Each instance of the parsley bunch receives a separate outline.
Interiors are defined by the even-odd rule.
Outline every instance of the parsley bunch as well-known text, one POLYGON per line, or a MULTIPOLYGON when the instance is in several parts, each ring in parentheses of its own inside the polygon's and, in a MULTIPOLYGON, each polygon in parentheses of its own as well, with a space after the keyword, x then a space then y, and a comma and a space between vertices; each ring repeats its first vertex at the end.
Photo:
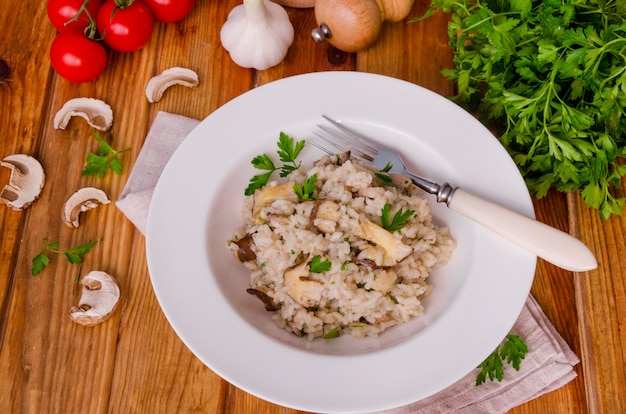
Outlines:
POLYGON ((563 192, 578 191, 588 206, 598 209, 603 218, 622 213, 625 197, 612 194, 626 172, 626 165, 622 162, 626 154, 626 5, 622 0, 432 0, 431 8, 420 20, 439 10, 450 13, 449 41, 454 53, 454 68, 442 71, 444 75, 457 83, 457 94, 453 99, 471 110, 478 110, 484 122, 499 127, 499 139, 512 156, 532 193, 541 199, 551 187, 563 192))

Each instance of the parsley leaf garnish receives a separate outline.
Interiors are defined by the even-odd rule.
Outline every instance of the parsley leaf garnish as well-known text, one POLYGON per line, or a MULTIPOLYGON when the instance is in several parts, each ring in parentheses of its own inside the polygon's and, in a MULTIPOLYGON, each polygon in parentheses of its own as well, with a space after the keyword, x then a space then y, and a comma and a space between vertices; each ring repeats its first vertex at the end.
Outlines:
POLYGON ((382 208, 381 217, 381 221, 382 227, 392 233, 401 229, 405 227, 406 223, 413 215, 416 211, 408 209, 409 210, 403 211, 401 207, 394 215, 391 219, 391 209, 390 205, 386 203, 382 208))
POLYGON ((382 181, 385 185, 395 187, 395 184, 394 184, 390 175, 384 173, 376 172, 378 173, 374 173, 375 177, 376 177, 382 181))
POLYGON ((332 263, 328 260, 323 260, 325 261, 320 260, 322 259, 320 255, 315 255, 317 256, 314 256, 309 264, 309 268, 310 272, 315 273, 319 273, 328 271, 331 269, 332 263))
POLYGON ((507 341, 503 344, 501 349, 500 356, 504 359, 506 358, 507 362, 512 365, 515 370, 519 371, 521 362, 525 357, 526 353, 528 352, 528 348, 526 344, 522 341, 520 337, 516 335, 507 335, 507 341))
POLYGON ((502 345, 497 348, 477 367, 481 369, 477 376, 476 381, 476 386, 483 384, 488 377, 490 381, 496 380, 502 381, 504 373, 503 360, 506 360, 515 370, 519 371, 521 362, 528 351, 528 347, 520 337, 516 335, 509 334, 502 345))
POLYGON ((317 180, 317 174, 313 174, 312 176, 305 180, 302 185, 295 183, 293 187, 294 191, 299 197, 300 201, 315 200, 316 198, 314 195, 315 187, 317 180))
POLYGON ((306 144, 304 140, 296 142, 293 138, 281 131, 277 145, 278 145, 279 149, 277 152, 281 162, 286 163, 281 167, 280 176, 285 177, 300 167, 301 163, 295 161, 306 144))
POLYGON ((281 131, 277 144, 278 148, 277 153, 281 162, 286 164, 278 166, 273 162, 269 155, 265 154, 257 155, 251 162, 254 168, 265 171, 264 173, 253 176, 244 192, 246 196, 254 194, 255 190, 259 189, 265 186, 275 171, 280 170, 280 177, 285 177, 300 167, 300 164, 296 160, 305 145, 305 140, 297 141, 281 131))
POLYGON ((58 241, 48 243, 44 238, 42 244, 42 249, 32 260, 32 268, 31 272, 32 276, 38 275, 50 263, 50 259, 47 253, 63 254, 71 264, 81 264, 83 261, 83 256, 88 253, 97 242, 98 241, 93 241, 65 250, 60 250, 58 241))
POLYGON ((266 154, 262 154, 255 157, 251 162, 254 168, 267 171, 266 173, 253 176, 250 180, 250 182, 244 193, 246 195, 252 195, 256 189, 264 187, 275 170, 277 169, 274 164, 270 157, 266 154))
POLYGON ((90 176, 97 175, 98 178, 102 179, 109 168, 111 170, 118 175, 121 175, 122 171, 122 160, 118 155, 131 149, 127 148, 119 151, 115 149, 94 131, 95 138, 100 144, 100 146, 95 153, 89 153, 87 157, 87 162, 80 176, 90 176))
POLYGON ((481 368, 481 372, 477 375, 476 382, 476 386, 483 384, 488 376, 491 381, 495 380, 502 381, 504 372, 503 369, 502 359, 499 354, 496 350, 485 359, 477 368, 481 368))
POLYGON ((385 167, 374 173, 374 176, 381 180, 385 185, 392 186, 396 187, 395 186, 390 175, 388 174, 391 169, 394 166, 389 162, 388 162, 385 167))

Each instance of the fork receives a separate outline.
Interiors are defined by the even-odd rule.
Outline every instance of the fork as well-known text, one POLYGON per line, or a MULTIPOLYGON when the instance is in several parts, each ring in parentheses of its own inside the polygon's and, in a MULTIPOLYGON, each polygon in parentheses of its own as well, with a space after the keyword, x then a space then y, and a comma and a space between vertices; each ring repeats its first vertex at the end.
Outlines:
POLYGON ((317 125, 318 130, 313 132, 321 141, 308 140, 311 144, 332 155, 349 150, 351 157, 373 164, 378 170, 399 174, 409 177, 415 185, 430 194, 435 195, 437 202, 444 203, 452 210, 478 223, 548 262, 567 270, 579 272, 597 269, 597 260, 588 247, 579 240, 567 233, 516 212, 505 207, 447 183, 441 184, 408 172, 401 156, 358 131, 326 115, 322 115, 332 126, 321 124, 317 125))

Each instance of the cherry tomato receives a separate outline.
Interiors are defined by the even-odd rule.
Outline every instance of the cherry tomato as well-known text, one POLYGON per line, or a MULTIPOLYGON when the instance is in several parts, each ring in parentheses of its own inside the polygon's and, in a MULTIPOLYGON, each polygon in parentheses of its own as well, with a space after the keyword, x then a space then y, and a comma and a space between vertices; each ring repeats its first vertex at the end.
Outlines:
POLYGON ((149 8, 142 2, 138 0, 107 0, 100 9, 96 19, 97 29, 103 38, 104 42, 117 51, 128 52, 136 51, 144 46, 150 39, 153 31, 154 19, 149 8))
POLYGON ((84 3, 87 2, 86 9, 94 20, 104 0, 49 0, 47 4, 47 13, 51 22, 58 32, 62 32, 70 28, 80 30, 84 30, 89 24, 89 16, 83 10, 77 20, 67 24, 66 23, 73 19, 80 10, 84 3))
POLYGON ((174 23, 182 20, 191 12, 195 4, 196 0, 143 0, 152 12, 155 20, 165 23, 174 23))
POLYGON ((89 82, 95 79, 105 70, 107 62, 107 54, 103 45, 85 36, 82 31, 74 30, 67 30, 57 34, 52 43, 50 50, 50 56, 51 64, 58 74, 69 81, 77 83, 89 82))

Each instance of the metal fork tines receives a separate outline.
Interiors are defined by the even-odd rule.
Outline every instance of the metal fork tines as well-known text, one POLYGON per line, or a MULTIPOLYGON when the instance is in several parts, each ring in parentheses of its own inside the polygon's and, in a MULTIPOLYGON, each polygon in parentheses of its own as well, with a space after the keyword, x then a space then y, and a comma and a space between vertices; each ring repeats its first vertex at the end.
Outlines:
POLYGON ((311 143, 326 152, 330 154, 340 153, 345 151, 350 150, 352 156, 367 162, 375 163, 378 150, 372 146, 367 144, 366 138, 362 136, 359 132, 343 125, 339 122, 322 114, 322 116, 337 128, 334 129, 328 126, 318 124, 316 127, 327 134, 316 131, 312 131, 316 136, 325 142, 328 146, 326 147, 313 141, 311 143), (327 147, 335 148, 332 150, 327 147))
POLYGON ((322 115, 332 126, 321 124, 316 125, 319 130, 312 132, 324 142, 314 141, 308 141, 313 145, 330 154, 338 154, 349 150, 352 157, 373 164, 377 169, 408 176, 420 189, 437 196, 437 201, 448 203, 455 189, 446 182, 442 185, 427 179, 408 172, 401 156, 396 152, 376 143, 373 139, 350 127, 326 115, 322 115))

